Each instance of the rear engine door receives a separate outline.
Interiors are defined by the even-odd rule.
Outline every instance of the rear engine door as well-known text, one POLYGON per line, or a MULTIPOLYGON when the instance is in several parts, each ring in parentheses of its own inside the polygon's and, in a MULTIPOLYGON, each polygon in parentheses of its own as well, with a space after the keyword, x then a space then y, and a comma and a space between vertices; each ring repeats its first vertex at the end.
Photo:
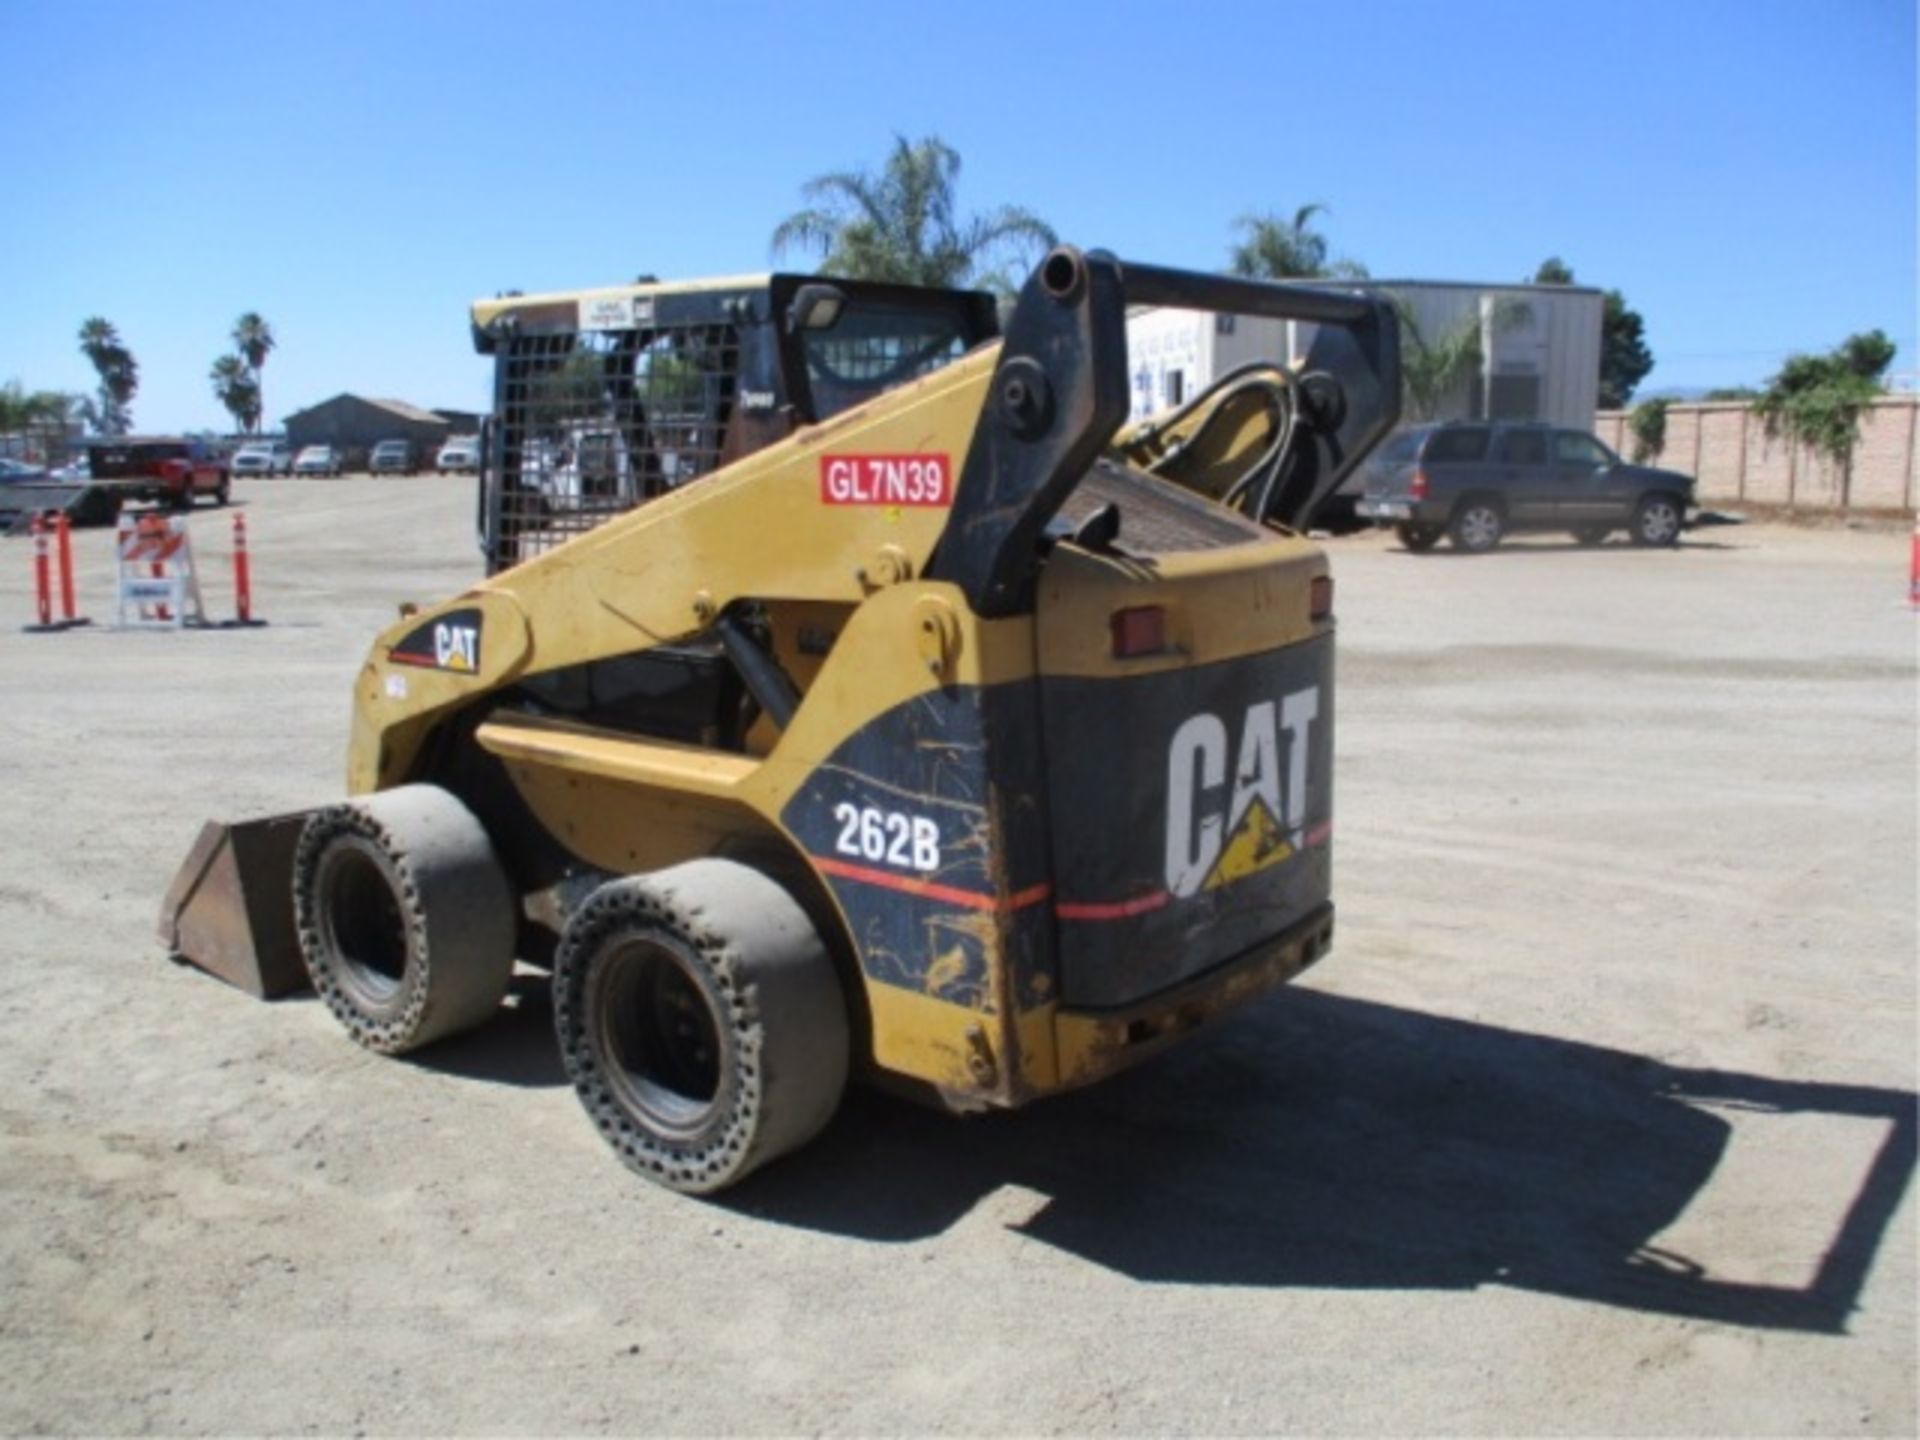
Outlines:
POLYGON ((1077 490, 1063 514, 1112 502, 1121 510, 1120 554, 1098 554, 1062 542, 1040 572, 1037 624, 1061 1002, 1072 1009, 1112 1009, 1145 1000, 1282 935, 1319 912, 1328 900, 1333 698, 1331 621, 1309 616, 1315 577, 1325 575, 1325 559, 1302 541, 1285 539, 1175 488, 1105 465, 1077 490))

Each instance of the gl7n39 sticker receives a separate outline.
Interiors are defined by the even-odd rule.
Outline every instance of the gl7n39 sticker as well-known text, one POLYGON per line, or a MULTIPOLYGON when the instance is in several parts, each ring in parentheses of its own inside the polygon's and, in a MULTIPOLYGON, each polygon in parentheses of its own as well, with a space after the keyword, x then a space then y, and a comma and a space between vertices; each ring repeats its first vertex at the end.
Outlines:
POLYGON ((826 505, 939 507, 951 504, 953 496, 951 457, 943 453, 879 455, 822 455, 820 462, 821 500, 826 505))
POLYGON ((482 614, 477 608, 463 608, 422 623, 401 639, 390 651, 389 658, 393 663, 472 675, 480 670, 482 614))

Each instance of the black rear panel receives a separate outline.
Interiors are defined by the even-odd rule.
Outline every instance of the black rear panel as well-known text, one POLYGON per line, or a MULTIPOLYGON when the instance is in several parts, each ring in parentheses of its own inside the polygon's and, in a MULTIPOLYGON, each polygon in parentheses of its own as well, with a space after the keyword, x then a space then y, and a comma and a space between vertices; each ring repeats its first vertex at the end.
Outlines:
POLYGON ((1047 676, 1041 682, 1050 805, 1061 1003, 1094 1010, 1125 1005, 1171 987, 1282 933, 1327 903, 1330 873, 1333 643, 1331 634, 1287 648, 1192 668, 1107 679, 1047 676))

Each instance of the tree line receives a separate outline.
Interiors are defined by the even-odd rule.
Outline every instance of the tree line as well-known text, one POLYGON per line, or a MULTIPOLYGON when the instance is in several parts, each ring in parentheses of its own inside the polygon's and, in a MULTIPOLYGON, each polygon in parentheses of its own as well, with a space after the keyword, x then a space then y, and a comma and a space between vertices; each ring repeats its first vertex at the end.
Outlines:
MULTIPOLYGON (((62 437, 75 422, 97 436, 124 436, 132 430, 132 403, 139 386, 139 363, 113 324, 102 316, 85 319, 78 331, 78 348, 95 370, 98 385, 92 396, 49 390, 27 392, 17 379, 0 386, 0 435, 38 431, 62 437)), ((262 371, 267 358, 277 343, 270 325, 258 313, 249 311, 238 318, 230 335, 235 350, 214 360, 209 377, 215 395, 243 433, 258 433, 264 409, 262 371)))
MULTIPOLYGON (((803 207, 779 222, 770 237, 775 255, 795 249, 819 252, 819 274, 937 287, 979 286, 1010 292, 1020 269, 1058 241, 1054 230, 1033 211, 1012 204, 970 215, 958 207, 961 156, 936 135, 913 141, 898 135, 879 170, 828 171, 802 184, 803 207)), ((1878 331, 1852 336, 1828 356, 1792 356, 1763 391, 1714 392, 1708 397, 1750 399, 1772 432, 1786 432, 1845 461, 1857 439, 1859 416, 1894 356, 1893 344, 1878 331)), ((0 434, 78 419, 100 434, 127 434, 139 365, 108 320, 92 316, 79 329, 80 347, 99 377, 93 397, 25 391, 15 381, 0 389, 0 434)), ((1331 211, 1318 201, 1284 213, 1252 211, 1235 219, 1226 269, 1239 277, 1274 280, 1366 280, 1369 271, 1358 260, 1337 255, 1317 221, 1331 211)), ((1433 417, 1448 393, 1485 363, 1478 321, 1441 335, 1426 336, 1410 310, 1401 305, 1403 408, 1410 419, 1433 417)), ((215 358, 208 376, 215 394, 242 432, 257 433, 264 413, 263 368, 277 341, 262 316, 248 311, 233 326, 232 351, 215 358)), ((1597 408, 1624 409, 1654 364, 1642 317, 1616 288, 1604 291, 1597 408)), ((1635 450, 1656 455, 1664 441, 1665 403, 1653 400, 1634 411, 1635 450)), ((1534 285, 1572 285, 1575 272, 1556 255, 1543 261, 1530 279, 1534 285)), ((1494 312, 1495 327, 1519 319, 1519 302, 1507 301, 1494 312)))
MULTIPOLYGON (((794 248, 820 252, 820 274, 916 284, 1011 289, 1009 263, 1032 260, 1058 240, 1052 228, 1033 211, 1013 205, 965 217, 958 208, 959 153, 934 135, 912 143, 899 135, 878 171, 833 171, 804 183, 801 196, 809 203, 776 226, 771 241, 776 254, 794 248)), ((1894 345, 1878 330, 1850 337, 1827 356, 1791 356, 1764 389, 1714 392, 1708 397, 1749 400, 1772 433, 1786 433, 1846 464, 1858 437, 1858 420, 1893 358, 1894 345)), ((1269 280, 1366 280, 1369 272, 1361 262, 1337 254, 1317 220, 1331 212, 1314 202, 1286 213, 1253 211, 1236 219, 1226 267, 1232 275, 1269 280)), ((1427 336, 1410 310, 1400 305, 1404 411, 1410 419, 1432 418, 1452 390, 1485 362, 1477 320, 1446 334, 1427 336)), ((1601 350, 1595 408, 1625 409, 1655 362, 1642 318, 1616 287, 1602 294, 1601 350)), ((1634 410, 1631 427, 1637 458, 1656 456, 1664 444, 1665 401, 1655 399, 1634 410)), ((1550 286, 1575 284, 1574 270, 1556 255, 1540 263, 1528 283, 1550 286)), ((1518 321, 1523 302, 1508 300, 1494 310, 1494 327, 1518 321)))
MULTIPOLYGON (((796 248, 821 252, 820 273, 920 285, 1012 289, 1007 263, 1031 260, 1058 241, 1053 229, 1028 208, 1007 205, 972 217, 961 213, 956 192, 961 166, 959 153, 935 135, 913 143, 898 135, 879 171, 834 171, 805 182, 801 196, 810 203, 781 222, 771 236, 775 254, 796 248)), ((1245 213, 1234 221, 1227 268, 1233 275, 1264 280, 1367 280, 1369 272, 1362 262, 1337 254, 1317 222, 1329 209, 1316 201, 1287 214, 1270 211, 1245 213)), ((1426 336, 1410 311, 1401 306, 1405 408, 1411 418, 1430 418, 1446 394, 1484 362, 1479 326, 1476 322, 1447 335, 1426 336)), ((1603 297, 1603 336, 1598 407, 1623 406, 1653 365, 1642 318, 1616 289, 1603 297)), ((1572 285, 1574 273, 1556 256, 1542 263, 1531 283, 1572 285)), ((1517 308, 1508 306, 1503 316, 1517 319, 1517 308)))

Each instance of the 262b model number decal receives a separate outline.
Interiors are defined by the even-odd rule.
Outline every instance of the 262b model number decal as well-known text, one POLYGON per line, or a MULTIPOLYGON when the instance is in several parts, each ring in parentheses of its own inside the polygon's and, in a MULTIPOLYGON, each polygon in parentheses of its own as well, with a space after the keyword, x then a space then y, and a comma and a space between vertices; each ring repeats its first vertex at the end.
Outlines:
POLYGON ((933 819, 843 801, 834 807, 833 817, 841 826, 834 846, 838 853, 867 861, 928 874, 940 868, 940 830, 933 819))
POLYGON ((946 507, 954 498, 950 456, 943 453, 879 455, 822 455, 820 464, 822 502, 831 505, 946 507))

